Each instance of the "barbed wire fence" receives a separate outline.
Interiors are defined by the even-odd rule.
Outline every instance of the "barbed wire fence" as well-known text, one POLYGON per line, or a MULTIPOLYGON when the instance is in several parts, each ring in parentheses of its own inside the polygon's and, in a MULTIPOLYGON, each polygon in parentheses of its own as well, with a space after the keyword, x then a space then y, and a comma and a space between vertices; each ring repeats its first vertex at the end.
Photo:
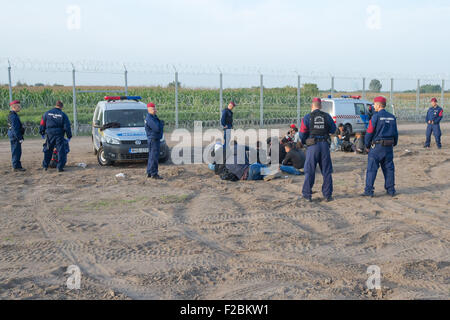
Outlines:
POLYGON ((48 109, 54 106, 57 100, 65 102, 65 109, 72 121, 75 134, 85 134, 90 132, 94 107, 107 95, 139 95, 146 101, 152 101, 157 104, 160 116, 170 128, 192 128, 195 121, 202 121, 205 127, 220 127, 220 113, 229 101, 234 100, 238 105, 235 111, 235 122, 237 126, 264 126, 293 123, 299 124, 301 119, 309 110, 312 98, 316 96, 325 97, 329 95, 335 97, 345 94, 359 95, 364 99, 370 100, 381 94, 388 98, 388 107, 401 121, 424 121, 431 97, 439 97, 442 108, 450 98, 450 92, 444 89, 450 75, 416 75, 412 76, 380 74, 366 75, 342 74, 336 75, 317 72, 307 73, 294 69, 282 69, 228 66, 154 65, 140 62, 88 61, 78 61, 74 62, 0 58, 0 84, 5 84, 0 87, 0 136, 6 136, 6 119, 9 101, 20 99, 24 111, 21 116, 26 128, 26 135, 37 135, 40 116, 48 109), (381 86, 381 92, 370 90, 370 82, 376 78, 381 86))

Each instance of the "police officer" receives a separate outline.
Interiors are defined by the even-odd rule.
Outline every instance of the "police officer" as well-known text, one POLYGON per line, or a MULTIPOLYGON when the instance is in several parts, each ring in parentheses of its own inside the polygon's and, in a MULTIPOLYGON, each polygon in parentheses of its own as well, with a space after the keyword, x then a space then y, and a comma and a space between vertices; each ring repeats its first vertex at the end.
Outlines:
POLYGON ((370 121, 365 137, 365 147, 370 150, 368 154, 368 160, 366 176, 366 184, 363 196, 368 196, 373 197, 374 191, 374 184, 379 166, 381 166, 385 179, 385 188, 388 194, 392 196, 396 196, 395 183, 395 168, 393 160, 394 155, 393 151, 393 147, 397 145, 398 141, 398 134, 396 117, 385 110, 386 104, 386 98, 377 96, 374 100, 375 113, 370 121))
POLYGON ((302 192, 304 199, 311 201, 312 194, 312 190, 315 180, 315 171, 318 163, 323 176, 322 192, 327 202, 332 200, 333 185, 332 178, 333 168, 330 153, 330 143, 329 145, 330 134, 334 134, 337 129, 332 117, 327 113, 321 111, 322 102, 320 98, 314 98, 312 104, 311 113, 306 115, 302 120, 300 130, 300 137, 303 144, 307 145, 305 165, 304 164, 305 179, 302 192))
POLYGON ((62 101, 57 101, 55 108, 48 111, 42 116, 39 131, 43 139, 47 138, 44 147, 44 152, 43 167, 46 172, 52 157, 54 148, 56 147, 58 154, 58 165, 57 163, 58 172, 63 172, 67 159, 66 149, 64 145, 64 135, 66 135, 69 141, 72 137, 71 125, 68 116, 62 111, 63 105, 62 101))
POLYGON ((21 145, 24 140, 23 135, 25 131, 20 120, 20 118, 17 113, 21 111, 20 101, 16 100, 9 103, 11 110, 8 116, 8 131, 7 133, 10 140, 12 157, 12 164, 14 172, 22 171, 26 171, 21 164, 21 160, 22 150, 21 145))
POLYGON ((228 143, 229 145, 230 135, 230 131, 233 127, 233 114, 232 109, 236 106, 235 102, 231 101, 228 105, 227 108, 223 109, 221 119, 221 124, 223 128, 224 132, 224 145, 225 147, 228 143))
POLYGON ((152 178, 158 180, 163 179, 158 173, 158 163, 160 151, 160 140, 163 135, 164 122, 156 116, 157 111, 156 107, 154 103, 151 102, 147 104, 148 113, 145 122, 145 128, 147 136, 149 150, 149 154, 147 170, 147 174, 148 178, 152 178))
POLYGON ((443 110, 437 103, 437 99, 432 97, 431 101, 432 107, 430 107, 427 113, 426 120, 427 124, 426 137, 426 141, 424 147, 426 148, 430 148, 431 134, 433 133, 436 141, 437 149, 441 149, 442 145, 441 144, 441 135, 440 122, 443 117, 443 110))

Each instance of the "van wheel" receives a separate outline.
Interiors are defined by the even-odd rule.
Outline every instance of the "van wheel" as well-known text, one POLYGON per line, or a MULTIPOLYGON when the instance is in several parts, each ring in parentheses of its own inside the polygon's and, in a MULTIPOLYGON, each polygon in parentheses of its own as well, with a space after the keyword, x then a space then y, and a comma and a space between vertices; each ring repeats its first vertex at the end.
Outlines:
POLYGON ((350 133, 351 136, 353 133, 352 127, 351 124, 346 124, 344 127, 344 129, 350 133))
POLYGON ((169 155, 170 150, 166 144, 165 147, 165 155, 164 157, 159 159, 159 163, 164 163, 169 159, 170 153, 169 155))
POLYGON ((107 159, 105 155, 103 147, 101 146, 98 151, 97 155, 98 163, 102 166, 112 165, 113 163, 113 162, 107 159))

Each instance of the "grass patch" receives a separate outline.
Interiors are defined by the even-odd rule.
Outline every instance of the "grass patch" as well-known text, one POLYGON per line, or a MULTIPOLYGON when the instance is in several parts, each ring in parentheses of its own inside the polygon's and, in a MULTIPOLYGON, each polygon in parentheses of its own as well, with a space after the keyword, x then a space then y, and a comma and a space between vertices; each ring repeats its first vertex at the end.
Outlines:
POLYGON ((138 198, 126 199, 102 199, 95 201, 87 203, 86 205, 88 209, 99 210, 119 206, 119 207, 131 205, 142 201, 147 199, 147 197, 136 197, 138 198))
POLYGON ((164 195, 160 197, 160 202, 166 204, 180 203, 184 203, 185 202, 191 198, 191 195, 187 194, 182 194, 180 195, 164 195))

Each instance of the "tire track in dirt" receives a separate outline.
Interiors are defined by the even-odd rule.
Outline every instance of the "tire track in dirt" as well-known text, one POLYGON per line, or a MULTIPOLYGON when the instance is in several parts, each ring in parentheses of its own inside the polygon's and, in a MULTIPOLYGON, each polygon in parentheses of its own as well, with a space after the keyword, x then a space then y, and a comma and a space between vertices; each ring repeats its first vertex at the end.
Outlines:
MULTIPOLYGON (((129 297, 136 299, 142 298, 151 299, 156 299, 161 296, 155 292, 155 289, 150 290, 142 287, 137 287, 125 280, 114 277, 114 270, 96 262, 96 258, 83 249, 82 257, 75 251, 81 251, 81 241, 68 241, 66 240, 61 243, 56 242, 55 246, 62 256, 69 260, 73 264, 79 267, 85 279, 87 277, 99 282, 102 286, 106 286, 109 290, 111 288, 129 297)), ((31 199, 36 205, 40 205, 38 210, 32 214, 38 222, 46 238, 50 240, 65 234, 64 226, 55 216, 45 204, 45 200, 43 196, 43 192, 39 190, 35 190, 32 194, 37 194, 31 199)))

